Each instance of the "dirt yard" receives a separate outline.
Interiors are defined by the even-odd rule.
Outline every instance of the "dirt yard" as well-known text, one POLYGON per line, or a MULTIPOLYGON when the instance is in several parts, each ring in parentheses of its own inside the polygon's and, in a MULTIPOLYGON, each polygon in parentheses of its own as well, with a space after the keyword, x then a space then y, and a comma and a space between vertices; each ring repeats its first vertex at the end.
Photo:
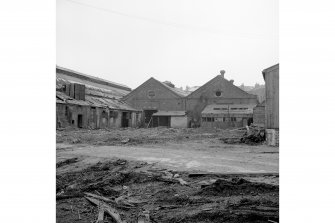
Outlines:
MULTIPOLYGON (((98 215, 98 207, 91 201, 95 199, 103 202, 118 213, 123 222, 128 222, 279 222, 279 181, 278 168, 279 148, 262 145, 230 144, 222 142, 221 137, 235 137, 239 134, 233 131, 194 129, 175 129, 159 128, 155 129, 93 130, 69 130, 57 131, 57 222, 96 222, 98 215)), ((114 222, 110 216, 105 213, 104 222, 114 222)))

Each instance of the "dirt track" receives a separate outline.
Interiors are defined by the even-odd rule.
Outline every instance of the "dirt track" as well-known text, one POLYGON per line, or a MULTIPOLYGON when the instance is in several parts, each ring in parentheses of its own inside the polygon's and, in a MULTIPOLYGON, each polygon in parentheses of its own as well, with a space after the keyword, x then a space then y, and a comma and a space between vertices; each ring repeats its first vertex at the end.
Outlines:
POLYGON ((95 162, 99 160, 115 157, 134 160, 145 161, 149 163, 156 163, 161 166, 176 170, 185 171, 197 170, 224 173, 278 173, 278 148, 263 146, 227 145, 211 140, 202 141, 184 142, 183 144, 173 143, 162 145, 118 146, 110 146, 68 145, 64 144, 58 145, 57 156, 60 159, 75 157, 81 157, 87 161, 84 162, 90 162, 91 158, 95 162))

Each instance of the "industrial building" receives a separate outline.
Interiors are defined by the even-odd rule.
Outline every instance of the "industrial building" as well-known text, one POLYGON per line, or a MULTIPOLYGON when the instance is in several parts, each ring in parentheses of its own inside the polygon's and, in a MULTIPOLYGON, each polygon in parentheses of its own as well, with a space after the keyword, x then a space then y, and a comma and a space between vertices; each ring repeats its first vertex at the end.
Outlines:
POLYGON ((144 115, 144 125, 148 126, 153 127, 153 122, 151 122, 153 114, 159 111, 170 111, 168 112, 185 111, 185 96, 188 94, 179 89, 174 87, 172 83, 168 82, 161 82, 152 77, 146 81, 127 95, 123 97, 123 100, 129 104, 136 109, 143 111, 144 115))
MULTIPOLYGON (((162 114, 162 112, 173 114, 183 111, 187 118, 181 119, 180 126, 185 126, 190 127, 197 126, 218 126, 222 128, 237 126, 241 126, 252 122, 252 110, 258 103, 257 96, 248 93, 242 90, 233 84, 234 80, 228 80, 224 78, 225 71, 222 70, 217 76, 192 92, 186 92, 174 86, 171 82, 161 82, 153 78, 149 79, 123 98, 129 104, 133 107, 144 112, 144 121, 146 126, 151 127, 159 125, 167 125, 167 119, 154 113, 162 114), (208 123, 210 119, 202 119, 202 117, 208 117, 211 107, 229 107, 230 115, 234 115, 229 119, 223 110, 221 116, 227 118, 227 122, 218 124, 208 123), (158 125, 158 119, 152 117, 161 117, 162 122, 158 125), (235 117, 233 112, 238 112, 235 117), (234 110, 235 108, 240 110, 234 110), (185 124, 185 120, 188 122, 185 124), (241 112, 244 108, 245 110, 241 112)), ((216 110, 214 115, 218 115, 216 110)), ((170 120, 173 120, 172 115, 170 120)))
POLYGON ((138 127, 141 125, 142 113, 140 110, 134 108, 120 99, 131 91, 129 87, 102 79, 57 66, 56 71, 56 120, 57 128, 69 127, 69 126, 81 128, 89 128, 93 129, 104 128, 134 127, 138 127))
MULTIPOLYGON (((258 102, 257 96, 248 93, 242 90, 238 87, 234 85, 234 80, 227 80, 224 75, 226 71, 222 70, 219 75, 218 75, 206 83, 190 94, 186 98, 186 109, 192 122, 197 123, 203 123, 201 118, 204 110, 208 105, 228 106, 229 105, 247 105, 248 108, 256 106, 258 102)), ((251 118, 246 113, 245 119, 251 118)))

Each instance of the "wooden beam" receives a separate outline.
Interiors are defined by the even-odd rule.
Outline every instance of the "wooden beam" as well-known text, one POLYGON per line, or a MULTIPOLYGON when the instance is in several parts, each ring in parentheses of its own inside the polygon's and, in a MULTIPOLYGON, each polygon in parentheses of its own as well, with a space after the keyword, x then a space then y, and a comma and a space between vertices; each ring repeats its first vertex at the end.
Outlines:
POLYGON ((116 210, 105 203, 96 199, 88 197, 84 197, 92 203, 99 207, 100 204, 101 206, 107 214, 108 214, 118 223, 126 223, 126 222, 121 220, 121 218, 119 214, 116 210))

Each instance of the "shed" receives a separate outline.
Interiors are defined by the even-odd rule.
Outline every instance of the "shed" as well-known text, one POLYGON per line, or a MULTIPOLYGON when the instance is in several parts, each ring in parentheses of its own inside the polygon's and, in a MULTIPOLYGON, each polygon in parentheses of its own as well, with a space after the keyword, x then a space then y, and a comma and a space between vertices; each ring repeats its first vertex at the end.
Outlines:
POLYGON ((240 127, 244 126, 249 125, 253 122, 253 108, 256 106, 252 104, 213 104, 205 106, 205 108, 201 113, 202 118, 201 121, 201 125, 204 127, 212 127, 223 128, 223 129, 231 127, 240 127))
POLYGON ((185 111, 158 111, 152 115, 153 120, 152 118, 153 127, 163 126, 175 128, 187 128, 188 126, 188 118, 185 111))

